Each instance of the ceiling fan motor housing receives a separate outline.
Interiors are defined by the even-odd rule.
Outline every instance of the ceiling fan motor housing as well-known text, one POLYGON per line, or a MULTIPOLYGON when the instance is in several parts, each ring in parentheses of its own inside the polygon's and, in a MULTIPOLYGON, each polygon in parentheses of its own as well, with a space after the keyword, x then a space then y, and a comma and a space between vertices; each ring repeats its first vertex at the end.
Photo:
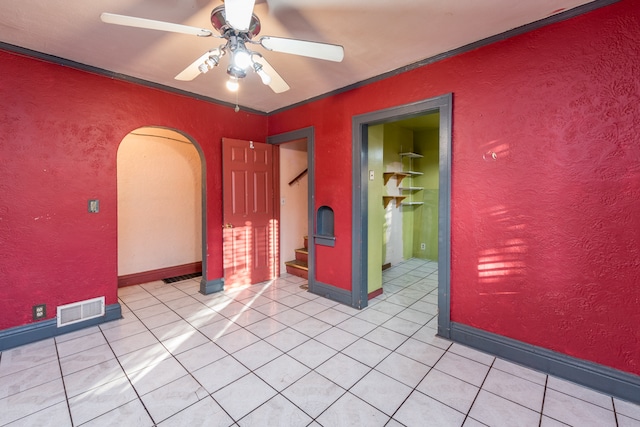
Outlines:
MULTIPOLYGON (((224 4, 213 9, 211 16, 211 23, 213 27, 223 35, 229 31, 235 32, 235 30, 227 23, 225 13, 225 9, 224 4)), ((249 29, 245 31, 241 31, 246 35, 249 40, 258 35, 261 29, 260 21, 258 17, 254 14, 252 14, 251 23, 250 21, 249 29)))

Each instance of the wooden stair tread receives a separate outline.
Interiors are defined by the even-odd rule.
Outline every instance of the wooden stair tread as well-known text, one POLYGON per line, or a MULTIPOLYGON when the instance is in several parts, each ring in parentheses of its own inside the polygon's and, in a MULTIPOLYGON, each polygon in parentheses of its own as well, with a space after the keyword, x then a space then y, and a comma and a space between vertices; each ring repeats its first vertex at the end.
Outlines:
POLYGON ((301 253, 308 254, 308 248, 297 248, 299 249, 295 249, 295 252, 301 253))
POLYGON ((308 270, 308 266, 306 262, 304 262, 297 260, 291 260, 293 261, 289 261, 285 262, 285 265, 288 266, 304 270, 308 270))

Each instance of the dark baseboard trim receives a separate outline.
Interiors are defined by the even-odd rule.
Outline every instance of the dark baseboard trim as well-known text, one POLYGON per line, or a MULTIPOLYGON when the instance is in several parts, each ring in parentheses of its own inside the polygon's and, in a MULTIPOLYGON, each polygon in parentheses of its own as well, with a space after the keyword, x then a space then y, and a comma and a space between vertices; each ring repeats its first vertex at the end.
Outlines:
POLYGON ((368 300, 370 300, 378 296, 383 294, 383 288, 380 288, 376 290, 369 293, 368 294, 368 300))
POLYGON ((208 281, 203 277, 200 283, 200 293, 206 295, 222 291, 224 290, 224 278, 220 278, 208 281))
POLYGON ((22 326, 20 326, 0 331, 0 351, 2 351, 19 346, 50 338, 78 330, 115 320, 122 318, 121 307, 119 303, 105 306, 105 315, 100 317, 58 328, 56 318, 46 320, 22 326))
POLYGON ((331 285, 315 281, 311 287, 311 282, 310 282, 309 292, 338 302, 347 305, 351 306, 352 299, 351 292, 331 285))
POLYGON ((120 276, 118 278, 118 287, 122 287, 141 284, 163 279, 202 272, 202 261, 190 263, 143 272, 120 276))
POLYGON ((452 322, 450 338, 451 340, 495 355, 502 358, 593 389, 640 405, 640 376, 618 370, 539 347, 528 344, 468 326, 452 322))

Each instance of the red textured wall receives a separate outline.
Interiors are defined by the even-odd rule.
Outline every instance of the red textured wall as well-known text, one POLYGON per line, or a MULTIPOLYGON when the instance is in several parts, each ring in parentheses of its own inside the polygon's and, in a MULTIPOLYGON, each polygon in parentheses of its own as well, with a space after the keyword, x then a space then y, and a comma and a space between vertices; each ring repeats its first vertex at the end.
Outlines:
POLYGON ((0 330, 30 323, 32 305, 47 303, 48 318, 55 317, 55 306, 104 295, 108 304, 117 303, 117 210, 116 153, 120 142, 127 133, 142 126, 163 126, 179 130, 195 139, 204 152, 207 167, 208 279, 222 278, 221 141, 222 136, 242 139, 265 140, 267 132, 267 117, 240 112, 236 114, 233 109, 127 83, 0 51, 0 229, 0 330), (87 213, 88 199, 100 199, 100 214, 87 213))
POLYGON ((316 207, 327 204, 335 210, 337 247, 317 250, 317 280, 350 290, 351 286, 351 122, 353 116, 453 92, 451 320, 638 375, 640 371, 640 117, 640 2, 625 0, 599 10, 357 89, 273 115, 269 120, 270 135, 314 125, 316 141, 316 207), (482 159, 488 151, 497 153, 496 161, 482 159))

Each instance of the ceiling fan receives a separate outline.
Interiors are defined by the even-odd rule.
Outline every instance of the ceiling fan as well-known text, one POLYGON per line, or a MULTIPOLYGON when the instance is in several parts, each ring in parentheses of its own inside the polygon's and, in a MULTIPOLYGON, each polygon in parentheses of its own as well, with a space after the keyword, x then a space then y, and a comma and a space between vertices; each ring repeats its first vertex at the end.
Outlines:
POLYGON ((291 88, 260 53, 250 50, 246 45, 259 45, 270 51, 280 52, 337 62, 341 62, 344 57, 344 48, 339 45, 270 36, 265 36, 253 40, 259 33, 261 28, 259 19, 253 12, 255 0, 226 0, 223 5, 215 7, 211 14, 211 24, 220 34, 215 34, 211 30, 179 24, 103 12, 100 19, 105 23, 194 35, 200 37, 213 37, 227 40, 217 47, 206 52, 176 76, 176 80, 189 81, 217 66, 224 55, 228 54, 230 59, 227 71, 228 76, 227 89, 234 91, 238 89, 238 79, 245 78, 250 68, 259 75, 263 83, 271 88, 276 93, 283 93, 291 88))

